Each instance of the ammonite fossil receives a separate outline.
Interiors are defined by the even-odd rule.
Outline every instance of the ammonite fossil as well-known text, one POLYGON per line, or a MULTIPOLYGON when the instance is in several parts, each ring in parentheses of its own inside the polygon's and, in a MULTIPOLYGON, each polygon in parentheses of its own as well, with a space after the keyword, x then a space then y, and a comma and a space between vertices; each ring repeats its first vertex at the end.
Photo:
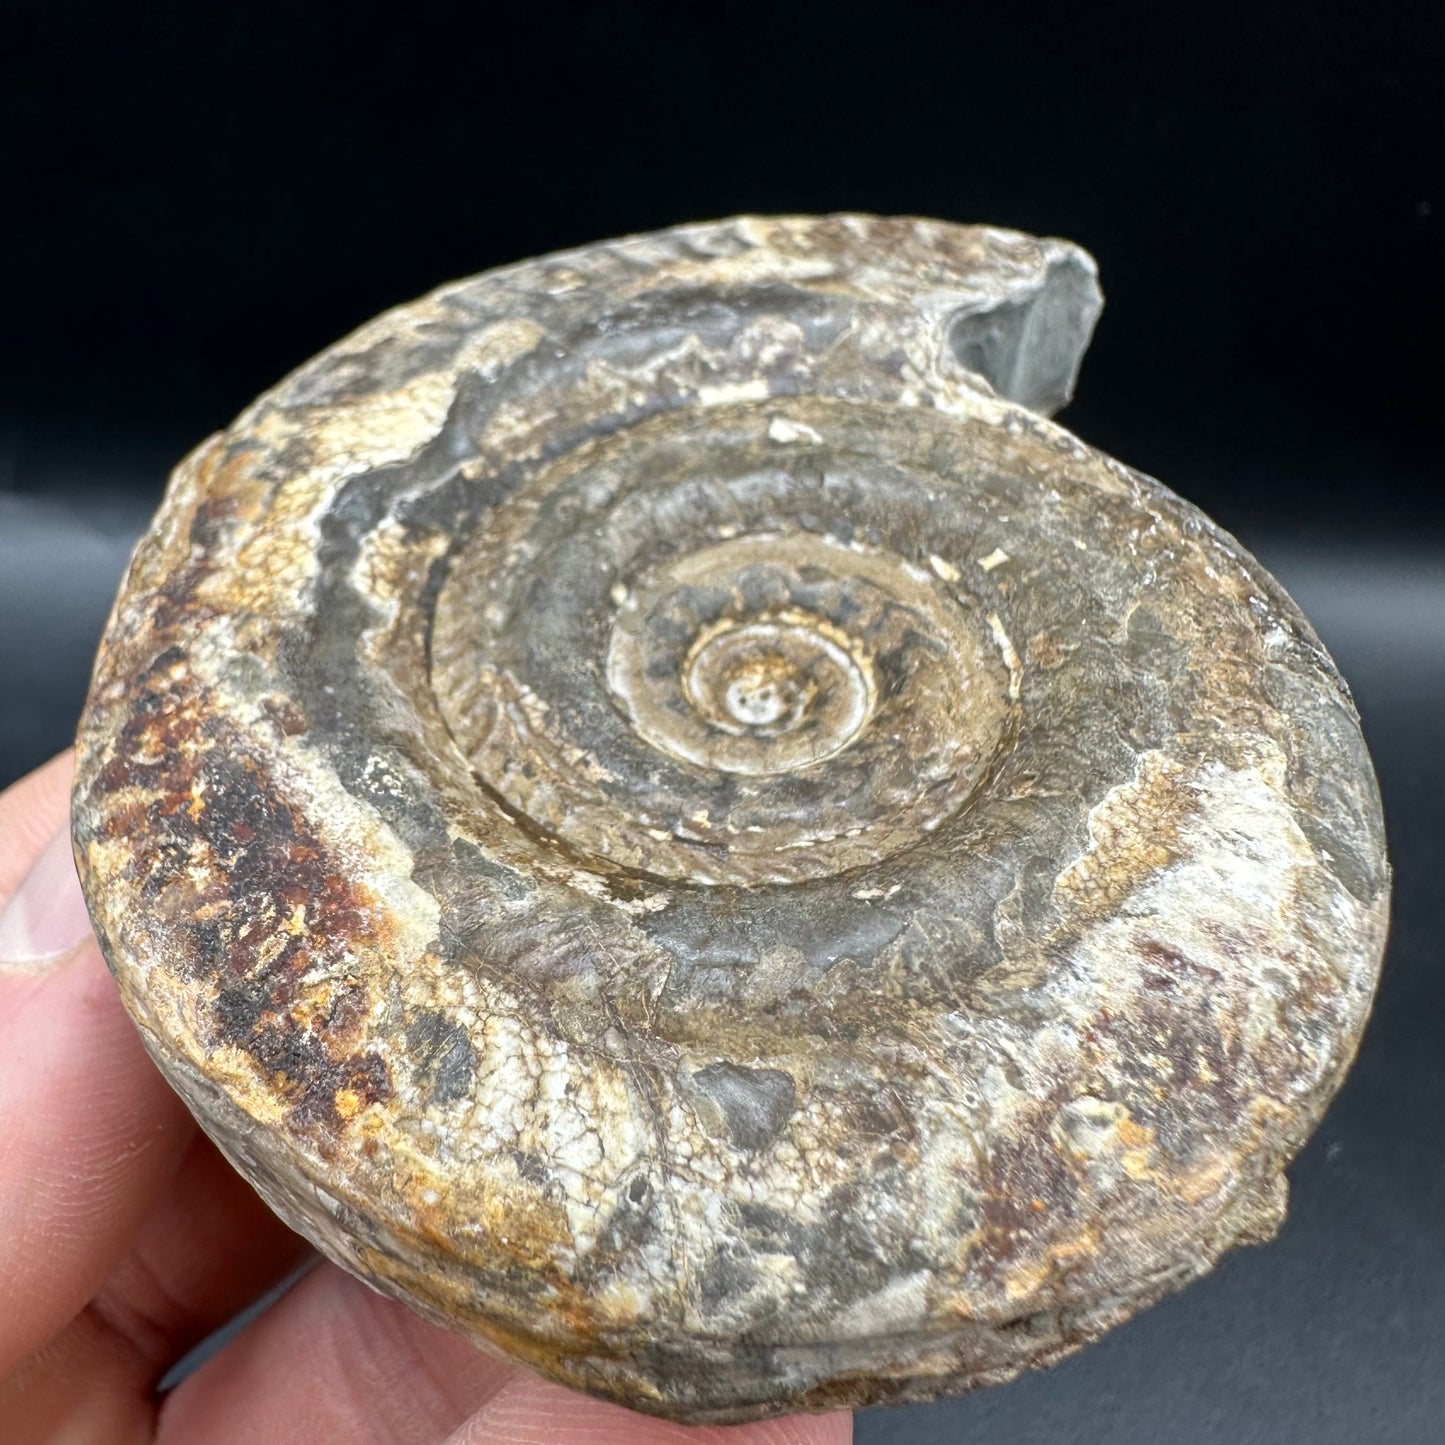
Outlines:
POLYGON ((1348 693, 1316 637, 1276 582, 1197 510, 1044 418, 1066 398, 1100 303, 1091 260, 1069 243, 927 221, 847 217, 726 220, 587 248, 476 276, 381 317, 299 370, 181 464, 109 622, 80 736, 75 825, 80 867, 102 945, 157 1062, 244 1175, 328 1256, 421 1311, 570 1384, 660 1415, 717 1421, 939 1394, 1004 1379, 1071 1350, 1281 1222, 1285 1166, 1318 1119, 1355 1051, 1379 967, 1389 887, 1376 785, 1348 693))

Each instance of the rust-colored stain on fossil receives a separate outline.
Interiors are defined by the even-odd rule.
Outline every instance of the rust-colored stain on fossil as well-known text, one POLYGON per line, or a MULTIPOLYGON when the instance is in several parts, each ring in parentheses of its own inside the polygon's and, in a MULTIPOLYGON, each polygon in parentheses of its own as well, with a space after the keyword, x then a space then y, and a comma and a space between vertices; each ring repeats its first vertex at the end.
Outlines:
POLYGON ((1101 303, 1091 259, 1069 243, 924 220, 840 217, 735 219, 602 244, 467 279, 377 319, 296 372, 181 464, 116 602, 81 729, 74 815, 78 862, 100 941, 150 1050, 209 1131, 282 1216, 372 1285, 568 1384, 679 1420, 727 1421, 964 1391, 1055 1360, 1280 1224, 1286 1168, 1353 1058, 1379 969, 1390 885, 1377 790, 1348 693, 1304 618, 1251 557, 1186 503, 1046 419, 1067 398, 1101 303))

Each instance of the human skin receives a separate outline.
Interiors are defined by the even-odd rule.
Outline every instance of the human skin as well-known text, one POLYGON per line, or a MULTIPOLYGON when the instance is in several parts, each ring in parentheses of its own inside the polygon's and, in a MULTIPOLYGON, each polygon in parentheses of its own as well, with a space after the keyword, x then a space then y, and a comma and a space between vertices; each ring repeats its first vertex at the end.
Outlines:
POLYGON ((277 1220, 215 1150, 147 1058, 93 939, 69 853, 67 816, 73 759, 66 752, 0 795, 0 1220, 0 1412, 8 1445, 130 1445, 134 1442, 234 1445, 296 1441, 353 1445, 488 1445, 587 1442, 591 1445, 846 1445, 853 1432, 848 1414, 770 1420, 747 1426, 689 1428, 598 1402, 488 1356, 323 1262, 175 1389, 157 1394, 160 1378, 193 1346, 312 1257, 306 1244, 277 1220))

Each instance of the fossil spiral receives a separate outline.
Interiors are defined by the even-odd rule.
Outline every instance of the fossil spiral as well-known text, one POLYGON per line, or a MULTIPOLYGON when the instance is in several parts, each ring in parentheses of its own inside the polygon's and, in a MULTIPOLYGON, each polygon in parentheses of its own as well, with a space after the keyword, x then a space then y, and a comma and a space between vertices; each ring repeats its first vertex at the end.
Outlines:
POLYGON ((978 226, 845 216, 731 220, 598 245, 469 278, 377 319, 293 374, 183 462, 133 562, 104 639, 81 732, 74 818, 79 866, 104 952, 155 1059, 234 1163, 321 1250, 380 1289, 566 1383, 677 1419, 722 1421, 965 1390, 1052 1360, 1208 1269, 1231 1244, 1268 1237, 1283 1216, 1283 1170, 1335 1091, 1364 1027, 1383 942, 1389 882, 1375 780, 1349 697, 1320 643, 1276 582, 1193 507, 1045 419, 1068 395, 1100 304, 1092 261, 1072 245, 978 226))

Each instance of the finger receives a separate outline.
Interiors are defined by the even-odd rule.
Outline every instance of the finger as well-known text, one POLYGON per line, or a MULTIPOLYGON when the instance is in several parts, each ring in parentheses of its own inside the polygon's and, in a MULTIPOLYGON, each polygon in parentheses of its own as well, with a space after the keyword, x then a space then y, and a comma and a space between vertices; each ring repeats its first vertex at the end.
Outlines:
POLYGON ((739 1427, 688 1427, 650 1418, 567 1390, 528 1373, 521 1372, 450 1436, 445 1445, 848 1445, 853 1436, 851 1413, 779 1418, 739 1427))
POLYGON ((137 1396, 128 1374, 107 1340, 92 1335, 78 1348, 68 1346, 58 1358, 51 1358, 49 1346, 34 1354, 6 1378, 0 1390, 0 1419, 4 1420, 3 1440, 9 1445, 147 1445, 153 1438, 155 1410, 154 1403, 137 1396))
POLYGON ((524 1370, 481 1353, 448 1332, 425 1323, 396 1302, 384 1299, 327 1265, 306 1280, 169 1397, 161 1412, 157 1445, 262 1445, 280 1439, 306 1440, 307 1445, 489 1445, 513 1442, 641 1445, 839 1445, 851 1439, 850 1417, 841 1415, 768 1422, 742 1428, 692 1430, 641 1416, 550 1384, 524 1370))
POLYGON ((283 1226, 202 1135, 194 1136, 182 1166, 144 1219, 134 1245, 86 1307, 58 1335, 0 1385, 0 1419, 7 1422, 6 1440, 17 1445, 55 1441, 64 1425, 66 1440, 106 1442, 149 1440, 154 1432, 157 1381, 173 1362, 290 1273, 309 1252, 307 1244, 283 1226))
POLYGON ((0 794, 0 906, 1 908, 68 815, 68 802, 74 766, 73 751, 68 749, 0 794))
POLYGON ((55 1335, 82 1309, 128 1247, 151 1200, 178 1165, 195 1127, 146 1057, 93 941, 69 846, 66 795, 71 763, 65 755, 0 796, 0 856, 10 888, 0 918, 0 1221, 0 1377, 55 1335))
POLYGON ((90 924, 75 875, 69 840, 69 795, 73 772, 73 753, 68 750, 0 793, 0 973, 35 972, 40 965, 69 953, 90 934, 90 924))
POLYGON ((153 1197, 178 1166, 194 1127, 184 1109, 146 1057, 93 942, 88 941, 41 972, 0 972, 0 1221, 0 1376, 56 1333, 85 1306, 129 1246, 153 1197))
POLYGON ((162 1405, 157 1445, 270 1445, 279 1440, 304 1440, 307 1445, 436 1445, 514 1376, 515 1367, 479 1352, 458 1337, 423 1322, 400 1304, 380 1297, 333 1266, 325 1265, 310 1275, 195 1374, 180 1383, 162 1405))
POLYGON ((145 1384, 151 1387, 176 1360, 295 1270, 312 1252, 308 1243, 281 1222, 203 1134, 196 1133, 175 1180, 166 1186, 143 1222, 134 1245, 92 1300, 85 1313, 112 1336, 124 1340, 141 1364, 145 1384))

